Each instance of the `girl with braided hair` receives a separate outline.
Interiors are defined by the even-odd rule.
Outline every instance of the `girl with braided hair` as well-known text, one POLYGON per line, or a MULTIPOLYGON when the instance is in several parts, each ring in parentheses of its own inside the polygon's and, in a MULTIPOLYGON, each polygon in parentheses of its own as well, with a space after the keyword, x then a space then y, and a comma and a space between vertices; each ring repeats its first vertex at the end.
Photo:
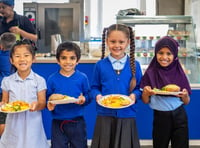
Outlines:
POLYGON ((95 129, 92 142, 92 148, 138 148, 140 147, 135 118, 136 114, 137 100, 141 98, 141 92, 139 86, 142 74, 139 62, 135 60, 134 55, 135 47, 134 38, 134 34, 131 27, 125 25, 119 24, 114 24, 103 30, 102 41, 102 55, 101 60, 97 62, 95 66, 94 73, 91 86, 91 91, 92 97, 98 101, 102 97, 106 95, 113 94, 120 94, 128 96, 132 99, 134 103, 130 106, 122 109, 115 109, 105 108, 97 104, 97 117, 96 122, 95 129), (106 45, 111 53, 105 58, 105 51, 106 45), (130 56, 124 51, 130 46, 130 56))

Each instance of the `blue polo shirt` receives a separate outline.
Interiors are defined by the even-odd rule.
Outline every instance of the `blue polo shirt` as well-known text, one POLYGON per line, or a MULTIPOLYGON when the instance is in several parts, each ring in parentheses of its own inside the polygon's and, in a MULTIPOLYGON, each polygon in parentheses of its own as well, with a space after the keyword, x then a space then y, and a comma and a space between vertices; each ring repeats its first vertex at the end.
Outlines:
MULTIPOLYGON (((4 51, 0 50, 0 84, 1 82, 3 78, 3 77, 8 76, 10 75, 11 69, 11 65, 9 57, 10 51, 4 51)), ((0 93, 2 93, 2 91, 0 88, 0 93)))

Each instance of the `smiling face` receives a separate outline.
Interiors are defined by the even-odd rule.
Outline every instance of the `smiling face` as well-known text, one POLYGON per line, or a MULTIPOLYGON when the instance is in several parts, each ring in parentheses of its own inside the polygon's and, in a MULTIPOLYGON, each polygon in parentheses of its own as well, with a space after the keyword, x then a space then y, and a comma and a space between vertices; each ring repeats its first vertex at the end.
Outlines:
POLYGON ((16 68, 19 74, 20 73, 27 73, 27 74, 31 71, 31 67, 34 60, 34 58, 31 52, 27 49, 26 45, 18 45, 20 46, 16 46, 13 54, 12 55, 11 62, 16 68))
POLYGON ((158 62, 162 67, 166 67, 170 65, 173 61, 174 60, 174 56, 170 50, 169 48, 165 47, 162 48, 157 52, 156 57, 158 62))
POLYGON ((65 76, 69 76, 73 74, 75 70, 76 65, 78 64, 77 57, 75 53, 75 51, 71 51, 63 50, 60 55, 58 62, 58 64, 59 64, 61 68, 60 73, 65 76))
POLYGON ((120 58, 124 57, 125 53, 125 51, 130 42, 125 33, 121 31, 115 30, 117 31, 114 31, 110 32, 109 36, 107 38, 106 43, 109 49, 112 56, 116 59, 122 59, 120 58))

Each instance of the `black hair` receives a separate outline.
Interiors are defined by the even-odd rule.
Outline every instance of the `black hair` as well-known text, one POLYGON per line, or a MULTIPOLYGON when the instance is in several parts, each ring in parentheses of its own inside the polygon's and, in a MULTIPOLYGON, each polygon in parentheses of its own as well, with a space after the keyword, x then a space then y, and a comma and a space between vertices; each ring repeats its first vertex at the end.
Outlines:
POLYGON ((129 26, 127 26, 123 24, 114 24, 108 27, 109 28, 104 28, 102 36, 102 54, 101 58, 102 60, 105 56, 105 51, 106 45, 105 47, 106 38, 109 37, 110 33, 113 31, 120 31, 124 33, 129 40, 130 38, 130 65, 132 73, 132 79, 130 83, 130 91, 131 91, 135 88, 136 84, 135 73, 136 69, 135 71, 135 40, 134 33, 131 27, 129 26))
POLYGON ((60 44, 59 45, 57 48, 56 54, 56 58, 59 62, 59 59, 61 54, 64 50, 69 51, 74 51, 77 58, 77 61, 79 61, 81 57, 81 50, 79 46, 77 44, 70 41, 66 41, 60 44))

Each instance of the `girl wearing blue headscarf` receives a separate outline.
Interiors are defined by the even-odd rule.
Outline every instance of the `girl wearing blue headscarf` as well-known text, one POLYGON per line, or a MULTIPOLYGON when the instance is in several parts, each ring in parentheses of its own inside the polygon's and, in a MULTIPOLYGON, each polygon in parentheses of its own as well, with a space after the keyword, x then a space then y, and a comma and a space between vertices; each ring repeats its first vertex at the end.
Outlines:
POLYGON ((171 140, 171 148, 189 148, 188 127, 188 122, 187 115, 183 106, 184 104, 188 104, 190 100, 191 89, 187 78, 183 70, 178 58, 178 46, 179 48, 178 42, 169 36, 165 36, 158 41, 155 46, 155 55, 145 73, 141 81, 140 87, 143 89, 142 98, 143 102, 148 103, 154 112, 153 129, 153 148, 168 148, 169 143, 171 140), (160 89, 169 84, 174 84, 180 87, 180 93, 173 95, 157 95, 154 90, 154 88, 160 89))

